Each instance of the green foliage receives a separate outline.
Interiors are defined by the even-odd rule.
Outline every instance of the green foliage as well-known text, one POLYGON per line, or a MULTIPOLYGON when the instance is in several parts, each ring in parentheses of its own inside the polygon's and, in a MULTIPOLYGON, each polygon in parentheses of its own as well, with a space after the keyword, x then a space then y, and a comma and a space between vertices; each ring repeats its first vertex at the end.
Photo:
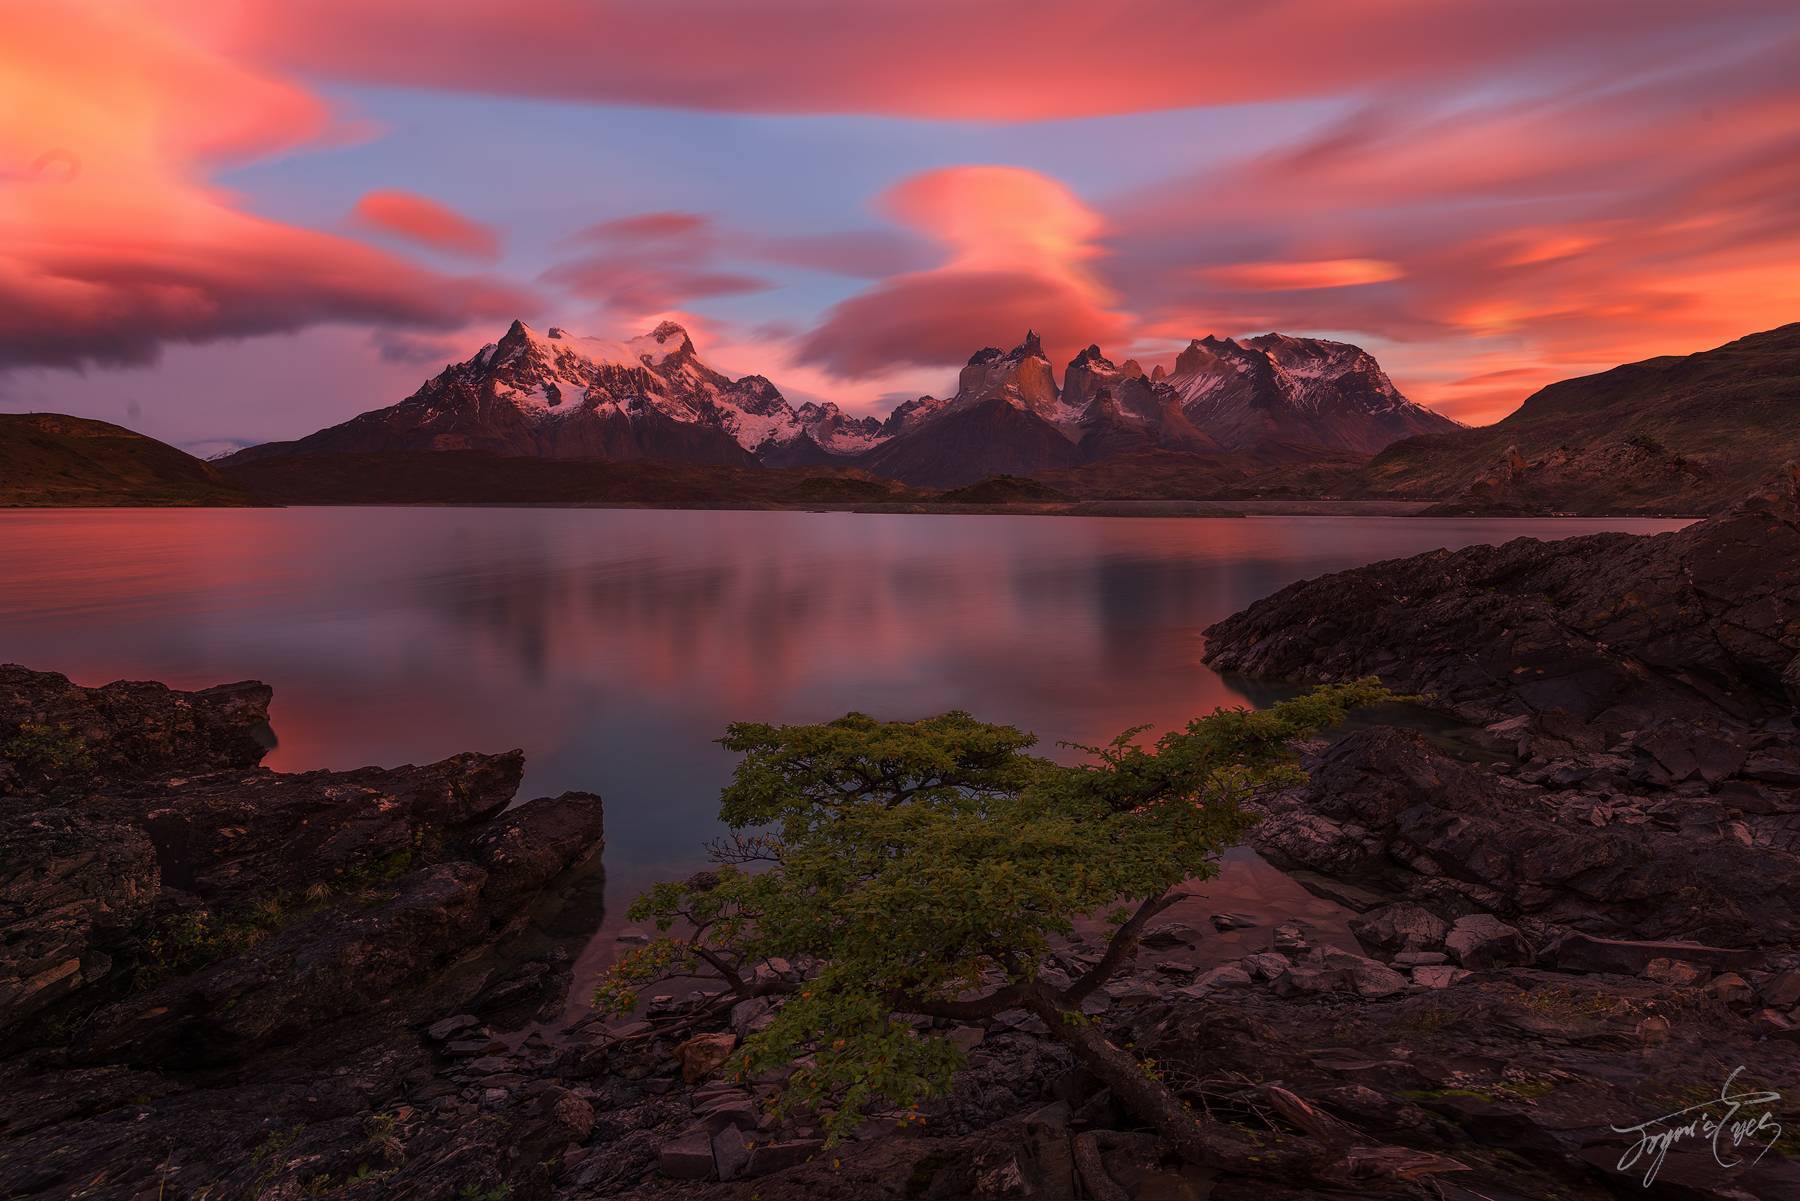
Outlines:
POLYGON ((183 974, 246 949, 262 939, 280 923, 281 913, 279 904, 271 901, 241 915, 222 917, 203 907, 170 915, 144 940, 144 956, 133 977, 134 987, 150 987, 172 976, 183 974))
MULTIPOLYGON (((698 961, 684 942, 669 938, 659 938, 623 954, 612 966, 596 988, 593 1004, 603 1012, 614 1015, 628 1014, 636 1006, 638 988, 655 981, 698 971, 698 961)), ((640 912, 635 905, 631 913, 640 912)), ((659 884, 657 888, 672 887, 659 884)))
POLYGON ((955 712, 916 722, 882 722, 858 713, 819 725, 734 724, 721 743, 744 756, 722 798, 721 816, 739 837, 714 851, 720 866, 684 882, 659 883, 633 905, 632 920, 653 921, 664 936, 623 958, 596 992, 596 1004, 614 1013, 630 1010, 640 986, 669 975, 713 969, 739 992, 751 992, 755 966, 779 957, 810 969, 766 1029, 748 1039, 734 1066, 746 1075, 799 1062, 782 1102, 821 1111, 830 1134, 840 1136, 877 1102, 909 1107, 947 1088, 960 1054, 911 1018, 956 1015, 959 1001, 1038 990, 1063 1015, 1079 1008, 1078 999, 1045 992, 1041 980, 1055 939, 1069 935, 1078 919, 1123 905, 1116 923, 1140 922, 1182 882, 1215 874, 1217 852, 1240 841, 1249 820, 1241 805, 1255 790, 1301 780, 1289 744, 1340 721, 1350 708, 1390 698, 1371 681, 1324 688, 1262 711, 1219 710, 1143 746, 1135 729, 1089 752, 1090 762, 1070 767, 1030 753, 1034 736, 955 712))
POLYGON ((511 1194, 511 1185, 507 1182, 503 1182, 484 1189, 472 1183, 465 1184, 458 1195, 461 1201, 509 1201, 511 1194))
POLYGON ((399 1134, 397 1117, 391 1112, 379 1112, 371 1115, 365 1122, 365 1130, 370 1151, 389 1164, 400 1164, 405 1158, 404 1143, 399 1134))
POLYGON ((276 1180, 287 1165, 287 1152, 305 1130, 304 1124, 297 1124, 290 1128, 271 1132, 252 1150, 251 1165, 259 1171, 252 1192, 259 1194, 276 1180))
POLYGON ((24 776, 42 781, 50 781, 91 774, 95 766, 85 740, 66 723, 51 726, 43 723, 27 722, 18 726, 15 734, 0 746, 0 758, 11 759, 24 776))

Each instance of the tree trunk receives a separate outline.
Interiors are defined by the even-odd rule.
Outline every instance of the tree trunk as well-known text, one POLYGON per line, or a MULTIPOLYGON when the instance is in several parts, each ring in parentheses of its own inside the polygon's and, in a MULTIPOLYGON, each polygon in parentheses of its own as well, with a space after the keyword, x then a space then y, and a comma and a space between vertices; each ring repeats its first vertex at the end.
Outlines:
POLYGON ((1129 1194, 1111 1178, 1105 1167, 1100 1132, 1090 1130, 1076 1135, 1072 1138, 1072 1156, 1081 1179, 1094 1201, 1130 1201, 1129 1194))
POLYGON ((1294 1181, 1316 1182, 1323 1178, 1330 1157, 1324 1148, 1275 1132, 1249 1132, 1195 1114, 1135 1056, 1109 1041, 1094 1021, 1078 1015, 1065 1016, 1050 996, 1035 991, 1026 1001, 1028 1009, 1045 1022, 1054 1038, 1071 1048, 1080 1063, 1107 1085, 1122 1106, 1170 1142, 1183 1158, 1200 1165, 1237 1173, 1294 1181))

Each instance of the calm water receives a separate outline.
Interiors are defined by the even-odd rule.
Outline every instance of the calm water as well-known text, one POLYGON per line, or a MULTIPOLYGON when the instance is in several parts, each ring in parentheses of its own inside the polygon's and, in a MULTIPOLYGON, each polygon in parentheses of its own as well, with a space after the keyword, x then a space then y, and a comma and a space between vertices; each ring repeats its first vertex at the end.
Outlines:
POLYGON ((712 741, 732 719, 819 720, 854 708, 893 718, 960 708, 1059 740, 1100 741, 1133 724, 1168 725, 1244 697, 1200 663, 1202 628, 1300 577, 1439 547, 1620 529, 1643 532, 1679 527, 1679 521, 1354 518, 1123 519, 530 509, 349 509, 0 512, 0 660, 63 672, 84 685, 141 677, 189 688, 254 677, 275 686, 273 767, 285 770, 429 761, 463 750, 526 750, 525 797, 586 788, 606 797, 608 907, 659 874, 689 867, 714 828, 717 792, 732 762, 712 741))

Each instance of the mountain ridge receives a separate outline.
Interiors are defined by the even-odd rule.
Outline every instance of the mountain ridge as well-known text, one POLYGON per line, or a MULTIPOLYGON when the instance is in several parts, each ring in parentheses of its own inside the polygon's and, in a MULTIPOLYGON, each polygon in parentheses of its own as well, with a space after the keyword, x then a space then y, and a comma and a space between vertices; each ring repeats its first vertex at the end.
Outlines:
POLYGON ((989 346, 974 353, 959 373, 957 392, 947 399, 925 396, 897 405, 885 419, 850 416, 830 402, 794 405, 763 375, 730 378, 702 362, 686 329, 670 321, 623 343, 573 336, 556 326, 541 334, 516 319, 501 338, 461 363, 451 364, 404 400, 298 439, 248 448, 221 461, 238 467, 275 456, 463 450, 541 458, 650 459, 715 466, 846 466, 919 487, 959 487, 996 475, 1066 468, 1121 452, 1157 448, 1205 454, 1290 444, 1365 451, 1411 433, 1458 428, 1455 422, 1402 398, 1370 355, 1354 346, 1273 334, 1246 343, 1208 338, 1203 344, 1225 351, 1205 364, 1187 354, 1165 381, 1152 378, 1133 360, 1117 366, 1092 344, 1067 365, 1062 386, 1035 330, 1009 351, 989 346))

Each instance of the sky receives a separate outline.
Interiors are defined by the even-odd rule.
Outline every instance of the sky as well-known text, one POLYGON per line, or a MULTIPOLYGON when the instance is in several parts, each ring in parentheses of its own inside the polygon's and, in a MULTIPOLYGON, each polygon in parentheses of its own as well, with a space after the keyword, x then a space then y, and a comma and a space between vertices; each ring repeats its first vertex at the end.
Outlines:
POLYGON ((1496 421, 1542 384, 1654 355, 1691 352, 1800 318, 1800 11, 1772 0, 1258 0, 508 0, 0 0, 0 411, 53 410, 103 418, 203 452, 304 433, 403 398, 434 372, 496 339, 512 319, 622 339, 670 317, 688 326, 704 360, 727 372, 767 374, 788 396, 875 414, 921 393, 946 394, 970 353, 1038 330, 1058 367, 1085 345, 1165 365, 1190 338, 1278 331, 1351 340, 1373 351, 1407 395, 1468 423, 1496 421))

